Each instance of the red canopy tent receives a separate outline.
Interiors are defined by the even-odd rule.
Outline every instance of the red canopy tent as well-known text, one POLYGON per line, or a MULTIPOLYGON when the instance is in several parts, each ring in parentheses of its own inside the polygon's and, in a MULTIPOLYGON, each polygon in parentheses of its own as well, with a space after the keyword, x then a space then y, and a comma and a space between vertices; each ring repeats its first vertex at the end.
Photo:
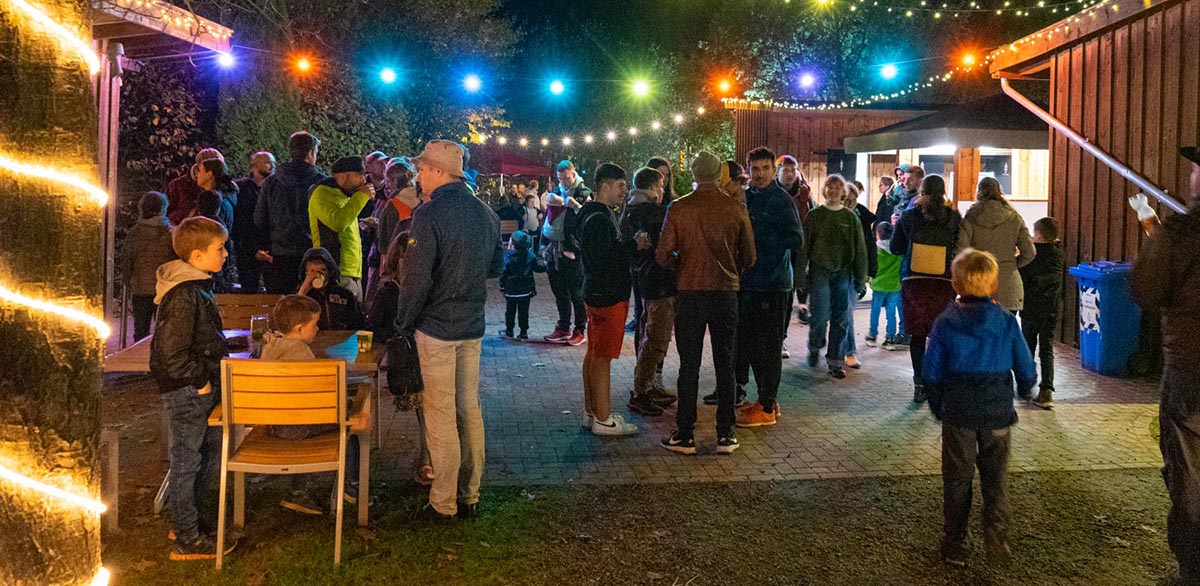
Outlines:
POLYGON ((552 168, 526 156, 496 145, 489 145, 482 154, 478 167, 482 173, 516 176, 548 177, 552 175, 552 168))

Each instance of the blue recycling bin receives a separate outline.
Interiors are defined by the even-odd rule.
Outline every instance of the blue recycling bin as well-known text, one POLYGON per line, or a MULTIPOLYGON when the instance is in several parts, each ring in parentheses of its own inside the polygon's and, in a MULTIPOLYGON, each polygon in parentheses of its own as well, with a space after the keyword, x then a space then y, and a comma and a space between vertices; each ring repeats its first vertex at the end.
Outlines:
POLYGON ((1141 311, 1130 295, 1128 279, 1133 264, 1116 262, 1100 261, 1070 267, 1069 273, 1076 278, 1079 291, 1079 317, 1081 362, 1085 369, 1107 376, 1122 377, 1129 373, 1131 360, 1138 347, 1140 331, 1141 311))

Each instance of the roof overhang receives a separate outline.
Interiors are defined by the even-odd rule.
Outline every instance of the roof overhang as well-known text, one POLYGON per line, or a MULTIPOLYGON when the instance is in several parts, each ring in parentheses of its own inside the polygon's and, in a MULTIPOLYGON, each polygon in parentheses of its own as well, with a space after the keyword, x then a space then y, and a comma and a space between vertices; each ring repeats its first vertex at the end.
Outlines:
POLYGON ((92 0, 92 13, 93 39, 122 43, 127 58, 136 59, 167 55, 200 53, 212 51, 229 52, 233 30, 161 0, 92 0))
POLYGON ((1064 48, 1101 34, 1149 11, 1157 11, 1183 0, 1101 0, 1098 4, 1000 48, 989 54, 987 59, 992 77, 1016 79, 1038 75, 1049 68, 1050 57, 1064 48))
POLYGON ((939 128, 905 131, 883 132, 876 134, 848 137, 844 141, 846 153, 861 153, 929 148, 937 146, 952 145, 960 147, 979 147, 984 146, 996 148, 1025 149, 1039 149, 1044 150, 1048 148, 1048 138, 1047 131, 981 129, 971 128, 951 128, 944 127, 939 128))

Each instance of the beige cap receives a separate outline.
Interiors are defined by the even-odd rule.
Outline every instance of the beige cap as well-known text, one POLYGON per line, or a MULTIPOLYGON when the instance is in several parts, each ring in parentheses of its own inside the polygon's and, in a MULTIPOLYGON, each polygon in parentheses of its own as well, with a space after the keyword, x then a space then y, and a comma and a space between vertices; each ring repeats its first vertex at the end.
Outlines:
POLYGON ((447 140, 433 140, 428 143, 420 155, 411 159, 413 163, 421 163, 441 170, 455 177, 465 178, 465 173, 463 167, 463 150, 457 143, 447 140))

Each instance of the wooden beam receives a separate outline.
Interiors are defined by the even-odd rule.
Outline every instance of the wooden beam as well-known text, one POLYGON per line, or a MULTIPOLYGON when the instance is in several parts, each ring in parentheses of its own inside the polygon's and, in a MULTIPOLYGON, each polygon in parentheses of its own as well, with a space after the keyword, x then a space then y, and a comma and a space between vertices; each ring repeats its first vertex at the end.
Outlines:
POLYGON ((955 174, 954 185, 954 202, 966 202, 975 201, 975 191, 979 178, 981 164, 980 149, 971 147, 961 147, 956 150, 954 161, 955 174))

